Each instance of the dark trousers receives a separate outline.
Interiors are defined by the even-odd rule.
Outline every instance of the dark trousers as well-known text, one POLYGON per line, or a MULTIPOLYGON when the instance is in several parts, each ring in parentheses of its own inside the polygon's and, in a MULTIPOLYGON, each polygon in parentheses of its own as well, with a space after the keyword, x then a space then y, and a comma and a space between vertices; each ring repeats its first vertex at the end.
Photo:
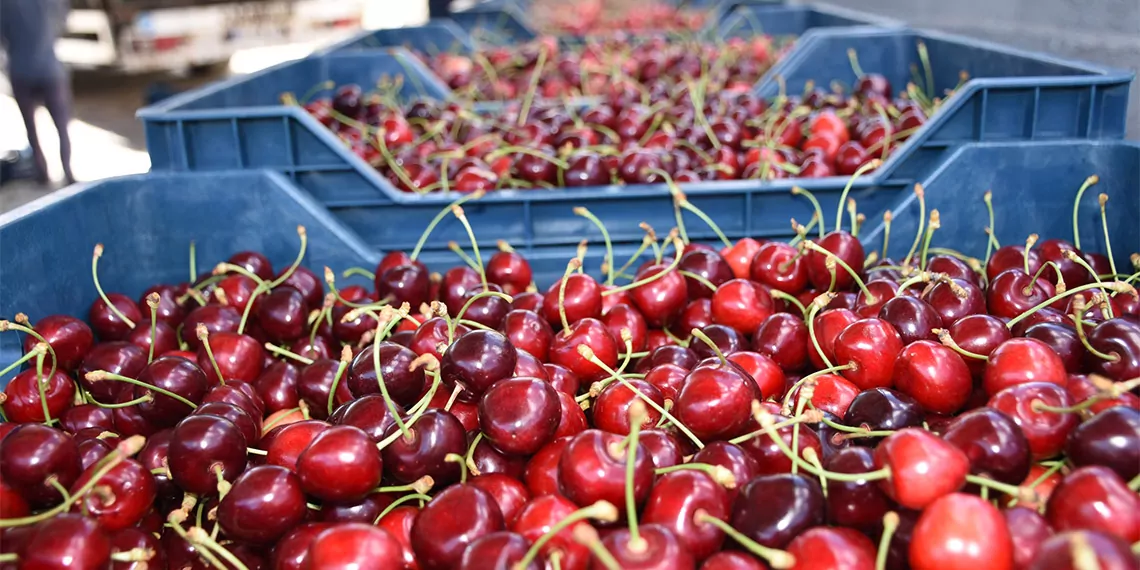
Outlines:
POLYGON ((446 18, 450 16, 450 8, 451 0, 429 0, 429 16, 431 19, 446 18))
POLYGON ((39 105, 46 107, 57 129, 60 143, 60 155, 66 182, 69 184, 75 181, 71 169, 71 145, 67 127, 71 117, 71 94, 70 81, 65 78, 42 80, 23 80, 11 78, 12 92, 22 117, 35 161, 37 179, 41 182, 47 182, 49 178, 46 160, 40 144, 34 117, 39 105))

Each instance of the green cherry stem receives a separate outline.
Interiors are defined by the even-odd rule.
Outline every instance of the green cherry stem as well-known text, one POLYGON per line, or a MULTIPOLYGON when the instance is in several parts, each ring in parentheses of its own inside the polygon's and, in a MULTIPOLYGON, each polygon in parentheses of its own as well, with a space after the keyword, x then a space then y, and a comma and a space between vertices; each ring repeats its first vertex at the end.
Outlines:
POLYGON ((1073 238, 1074 247, 1080 251, 1080 236, 1078 228, 1079 216, 1078 217, 1080 202, 1084 193, 1089 187, 1098 183, 1100 178, 1096 175, 1092 175, 1087 178, 1079 188, 1075 196, 1072 214, 1073 238))
POLYGON ((104 252, 104 248, 103 244, 99 243, 94 248, 91 269, 94 285, 100 298, 112 313, 126 324, 130 329, 134 329, 136 324, 122 313, 108 298, 101 285, 98 276, 98 262, 104 252))
POLYGON ((817 219, 820 220, 818 231, 819 239, 822 240, 825 235, 825 224, 820 204, 816 197, 809 191, 803 188, 797 186, 792 188, 791 193, 794 195, 802 195, 810 201, 814 209, 817 219))
POLYGON ((899 514, 892 511, 885 514, 883 518, 883 531, 878 546, 875 565, 875 570, 885 570, 886 568, 891 542, 900 522, 899 514))
POLYGON ((521 560, 513 566, 511 570, 524 570, 537 558, 543 547, 563 530, 583 520, 594 519, 605 522, 615 522, 618 518, 619 514, 616 507, 612 504, 603 500, 575 511, 551 526, 548 531, 536 540, 521 560))
POLYGON ((594 214, 584 207, 576 207, 572 210, 574 214, 585 218, 592 222, 600 231, 604 241, 606 252, 606 259, 607 276, 606 285, 613 285, 614 279, 614 266, 615 262, 613 254, 613 249, 611 239, 607 229, 603 223, 594 214))
POLYGON ((901 264, 905 267, 909 267, 925 233, 926 210, 925 199, 925 191, 921 184, 915 183, 914 193, 917 198, 920 207, 918 228, 912 245, 907 255, 901 264))

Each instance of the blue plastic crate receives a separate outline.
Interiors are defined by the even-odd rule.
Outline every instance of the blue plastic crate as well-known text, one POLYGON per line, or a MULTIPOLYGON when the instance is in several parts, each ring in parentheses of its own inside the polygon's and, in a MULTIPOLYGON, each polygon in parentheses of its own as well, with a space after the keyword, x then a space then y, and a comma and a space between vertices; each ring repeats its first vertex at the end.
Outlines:
MULTIPOLYGON (((934 234, 933 245, 951 247, 968 255, 984 258, 987 240, 984 229, 989 223, 988 212, 983 201, 984 192, 991 191, 995 217, 995 236, 1002 245, 1023 244, 1030 233, 1037 233, 1041 240, 1057 238, 1073 241, 1072 214, 1076 192, 1090 175, 1097 175, 1100 181, 1084 193, 1078 213, 1080 244, 1085 251, 1107 253, 1097 194, 1108 194, 1107 219, 1114 256, 1118 268, 1130 273, 1129 255, 1140 250, 1140 143, 1109 141, 1044 141, 1024 143, 977 143, 966 145, 957 150, 923 182, 927 211, 939 209, 941 228, 934 234)), ((917 229, 921 207, 912 191, 891 208, 893 216, 889 254, 898 259, 905 256, 917 229)), ((873 247, 880 247, 884 228, 880 216, 868 222, 863 238, 873 247)))
POLYGON ((850 87, 858 78, 849 63, 848 51, 854 49, 864 72, 884 74, 896 91, 903 89, 912 78, 912 65, 922 70, 917 47, 920 40, 927 46, 936 94, 957 85, 964 70, 970 77, 926 124, 893 153, 873 177, 877 180, 908 184, 932 172, 957 145, 973 142, 1078 139, 1120 139, 1124 138, 1129 88, 1135 74, 948 34, 931 31, 849 28, 832 30, 818 29, 804 35, 790 54, 772 69, 755 89, 761 96, 774 97, 780 92, 779 78, 783 79, 788 93, 801 93, 809 81, 824 87, 835 81, 850 87))
MULTIPOLYGON (((295 259, 299 245, 296 226, 304 225, 308 236, 307 266, 320 274, 324 265, 339 269, 355 266, 374 267, 379 257, 315 200, 279 174, 262 170, 196 174, 154 173, 73 186, 0 216, 0 318, 11 318, 18 312, 25 312, 33 322, 49 314, 68 314, 85 319, 91 303, 98 297, 91 277, 91 256, 96 243, 104 243, 105 252, 99 263, 99 277, 105 291, 122 293, 137 299, 145 289, 157 283, 175 283, 189 280, 189 242, 195 241, 199 273, 243 250, 257 250, 268 256, 276 268, 283 268, 295 259)), ((19 334, 0 332, 0 369, 19 358, 19 334)))
POLYGON ((482 42, 496 44, 507 44, 524 42, 535 38, 537 34, 528 23, 528 19, 518 5, 510 2, 502 3, 478 4, 465 10, 451 12, 451 19, 475 38, 482 42))
POLYGON ((453 21, 445 19, 437 19, 420 26, 415 26, 365 31, 322 50, 321 53, 328 53, 401 47, 429 53, 456 51, 462 53, 472 52, 475 48, 475 43, 468 32, 453 21))
MULTIPOLYGON (((958 71, 966 68, 975 78, 958 93, 878 171, 855 182, 852 195, 871 220, 885 210, 959 143, 990 139, 1122 138, 1130 75, 930 32, 849 30, 838 32, 815 30, 807 33, 782 66, 792 91, 800 90, 807 79, 853 81, 855 76, 845 65, 847 47, 857 47, 865 70, 885 73, 896 84, 910 76, 908 65, 917 59, 915 43, 919 38, 928 43, 939 87, 956 82, 958 71)), ((302 109, 271 104, 282 91, 298 92, 325 79, 371 85, 378 69, 392 71, 392 64, 378 65, 376 55, 353 53, 325 55, 283 66, 202 91, 186 94, 139 113, 146 126, 153 168, 171 170, 218 170, 234 168, 271 168, 289 175, 374 249, 410 249, 419 231, 453 196, 437 195, 421 196, 400 192, 302 109)), ((571 213, 573 206, 587 206, 610 226, 616 243, 635 246, 642 239, 636 223, 643 221, 663 231, 675 223, 671 196, 664 185, 496 192, 466 209, 484 247, 491 247, 498 238, 529 254, 572 247, 584 236, 595 236, 593 225, 571 213)), ((692 202, 716 218, 731 239, 747 236, 790 237, 789 219, 809 220, 811 211, 805 199, 790 196, 789 189, 796 183, 816 193, 827 211, 834 212, 846 177, 822 179, 714 182, 686 186, 692 202)), ((446 242, 467 240, 461 225, 451 219, 440 226, 428 242, 428 254, 447 253, 446 242)), ((711 239, 716 236, 694 218, 690 223, 693 239, 711 239)), ((775 95, 771 83, 760 86, 764 95, 775 95)))
POLYGON ((723 7, 720 17, 709 24, 716 27, 716 37, 723 39, 738 37, 748 37, 765 34, 776 37, 802 35, 811 29, 868 26, 884 28, 898 28, 904 25, 899 21, 832 6, 811 4, 807 5, 783 5, 764 2, 742 2, 731 6, 723 7))

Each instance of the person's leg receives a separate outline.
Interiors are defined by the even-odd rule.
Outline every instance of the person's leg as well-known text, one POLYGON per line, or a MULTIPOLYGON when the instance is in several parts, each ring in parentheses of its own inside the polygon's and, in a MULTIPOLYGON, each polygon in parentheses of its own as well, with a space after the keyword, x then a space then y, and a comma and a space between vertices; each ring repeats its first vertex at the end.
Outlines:
POLYGON ((429 19, 435 19, 450 17, 450 8, 451 0, 429 0, 429 19))
POLYGON ((71 146, 68 128, 71 117, 71 107, 72 99, 70 81, 65 77, 48 82, 45 86, 45 105, 51 116, 58 132, 60 152, 60 156, 66 183, 71 184, 75 182, 71 167, 71 146))
POLYGON ((35 123, 35 113, 39 103, 36 86, 15 80, 12 83, 12 91, 26 129, 28 141, 33 153, 33 158, 36 170, 36 181, 44 184, 49 180, 49 176, 45 157, 40 146, 35 123))

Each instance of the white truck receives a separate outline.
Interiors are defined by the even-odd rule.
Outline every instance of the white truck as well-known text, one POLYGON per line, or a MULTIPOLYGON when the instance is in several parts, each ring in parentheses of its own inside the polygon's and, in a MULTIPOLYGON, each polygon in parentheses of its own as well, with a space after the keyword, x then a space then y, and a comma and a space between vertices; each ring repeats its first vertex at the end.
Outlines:
POLYGON ((114 69, 129 73, 199 70, 223 64, 238 50, 283 44, 332 41, 345 37, 362 27, 367 0, 72 0, 64 33, 57 43, 57 55, 63 62, 76 69, 114 69))

